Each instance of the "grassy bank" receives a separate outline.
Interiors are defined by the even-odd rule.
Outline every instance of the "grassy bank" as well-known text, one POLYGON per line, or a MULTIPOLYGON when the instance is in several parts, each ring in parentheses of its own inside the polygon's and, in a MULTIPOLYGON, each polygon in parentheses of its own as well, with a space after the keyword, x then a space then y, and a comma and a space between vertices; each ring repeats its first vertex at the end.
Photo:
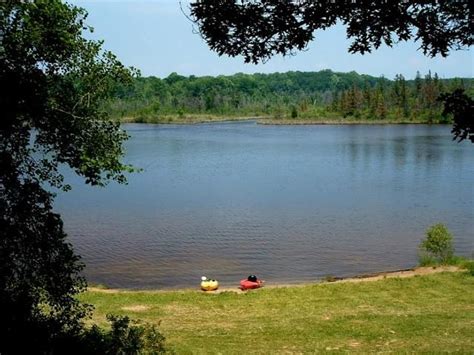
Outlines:
POLYGON ((447 122, 431 122, 421 119, 386 119, 382 120, 378 119, 363 119, 335 117, 325 118, 276 118, 269 116, 250 116, 246 117, 238 116, 200 115, 196 114, 189 114, 185 115, 170 115, 142 117, 125 117, 121 119, 121 123, 138 123, 161 124, 193 124, 219 122, 256 120, 258 124, 275 125, 354 125, 358 124, 365 125, 372 124, 376 125, 385 124, 427 124, 431 123, 438 124, 447 122))
POLYGON ((371 282, 325 283, 298 287, 268 288, 245 293, 224 292, 217 294, 208 294, 198 291, 124 291, 104 290, 88 291, 81 296, 82 300, 96 306, 93 321, 105 326, 105 314, 110 313, 125 315, 152 323, 161 323, 160 328, 167 339, 168 346, 178 353, 296 353, 334 350, 339 351, 407 351, 426 352, 455 351, 467 353, 474 351, 474 340, 472 333, 474 322, 474 278, 465 272, 453 272, 403 278, 388 278, 371 282))

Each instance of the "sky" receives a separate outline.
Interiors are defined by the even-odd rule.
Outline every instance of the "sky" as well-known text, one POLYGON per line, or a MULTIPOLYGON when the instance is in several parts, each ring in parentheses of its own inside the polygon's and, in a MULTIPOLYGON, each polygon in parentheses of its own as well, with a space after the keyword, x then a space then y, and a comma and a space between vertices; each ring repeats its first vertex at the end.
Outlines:
MULTIPOLYGON (((350 41, 346 39, 345 29, 341 24, 324 31, 316 31, 315 37, 306 50, 290 57, 275 56, 264 64, 245 64, 242 57, 231 58, 226 56, 219 57, 216 53, 210 50, 181 10, 179 0, 150 0, 146 1, 132 0, 72 0, 71 3, 87 9, 89 13, 87 24, 94 27, 94 33, 86 37, 105 40, 104 48, 113 51, 125 65, 139 68, 143 76, 167 77, 172 71, 182 75, 214 75, 228 75, 240 72, 247 73, 265 73, 295 71, 316 71, 327 69, 339 72, 355 71, 362 74, 392 78, 397 74, 402 74, 408 79, 414 78, 417 70, 424 74, 430 70, 437 73, 441 78, 460 77, 473 77, 474 71, 473 50, 454 51, 446 58, 439 56, 432 58, 427 57, 418 49, 419 44, 412 42, 403 42, 391 48, 385 46, 365 55, 347 53, 350 41)), ((183 0, 182 4, 185 11, 190 0, 183 0)))

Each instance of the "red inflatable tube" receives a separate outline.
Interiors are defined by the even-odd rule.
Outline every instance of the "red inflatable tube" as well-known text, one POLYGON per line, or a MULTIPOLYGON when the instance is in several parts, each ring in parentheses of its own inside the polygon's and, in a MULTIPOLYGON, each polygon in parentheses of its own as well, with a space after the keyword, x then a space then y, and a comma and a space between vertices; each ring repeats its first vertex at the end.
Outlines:
POLYGON ((240 289, 244 290, 253 289, 259 288, 263 286, 264 280, 250 281, 248 279, 244 279, 240 281, 240 289))

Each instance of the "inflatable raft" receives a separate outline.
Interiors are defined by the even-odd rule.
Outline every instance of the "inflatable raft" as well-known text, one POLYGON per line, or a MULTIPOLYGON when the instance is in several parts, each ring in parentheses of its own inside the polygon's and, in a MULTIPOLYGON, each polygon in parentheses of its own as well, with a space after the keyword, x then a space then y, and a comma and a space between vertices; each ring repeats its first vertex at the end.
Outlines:
POLYGON ((245 290, 252 289, 256 289, 262 287, 264 282, 263 280, 259 280, 255 275, 251 275, 246 279, 244 279, 240 281, 240 289, 245 290))
POLYGON ((219 284, 217 280, 211 279, 207 279, 206 277, 202 277, 201 285, 200 285, 202 290, 205 291, 213 291, 218 289, 219 284))

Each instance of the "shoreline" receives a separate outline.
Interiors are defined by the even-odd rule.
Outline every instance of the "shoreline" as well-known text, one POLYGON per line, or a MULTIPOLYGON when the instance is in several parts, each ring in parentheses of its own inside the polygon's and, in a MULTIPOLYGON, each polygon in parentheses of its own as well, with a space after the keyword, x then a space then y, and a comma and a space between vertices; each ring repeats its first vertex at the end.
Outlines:
POLYGON ((297 126, 302 125, 423 125, 450 125, 450 123, 442 122, 429 122, 422 120, 408 120, 404 119, 400 120, 387 119, 383 120, 378 119, 370 120, 366 119, 360 120, 354 120, 341 118, 337 119, 322 119, 311 118, 303 119, 275 118, 268 116, 246 116, 228 117, 210 116, 202 115, 204 116, 172 117, 165 116, 161 119, 145 119, 126 117, 117 120, 122 124, 132 123, 139 124, 170 125, 190 125, 216 123, 237 122, 254 122, 260 125, 293 125, 297 126))
POLYGON ((335 120, 326 120, 322 121, 310 120, 275 120, 271 119, 269 120, 265 120, 257 121, 257 124, 264 125, 285 125, 289 126, 314 125, 337 125, 341 126, 348 125, 348 126, 355 125, 442 125, 447 123, 430 123, 422 121, 407 121, 385 120, 365 120, 357 121, 335 120))
MULTIPOLYGON (((270 284, 266 284, 258 290, 266 289, 270 289, 302 287, 331 284, 371 282, 382 280, 389 278, 406 278, 434 274, 444 272, 458 272, 463 271, 459 266, 444 265, 443 266, 423 267, 418 267, 388 271, 384 271, 347 277, 332 277, 326 280, 310 282, 300 282, 290 283, 286 282, 278 284, 274 283, 270 284)), ((185 292, 195 292, 209 294, 218 294, 224 292, 232 292, 242 294, 249 292, 240 290, 237 286, 232 287, 226 285, 215 291, 201 291, 198 282, 195 287, 172 288, 160 289, 139 289, 117 288, 110 288, 93 284, 87 288, 85 292, 110 293, 162 293, 185 292)))

